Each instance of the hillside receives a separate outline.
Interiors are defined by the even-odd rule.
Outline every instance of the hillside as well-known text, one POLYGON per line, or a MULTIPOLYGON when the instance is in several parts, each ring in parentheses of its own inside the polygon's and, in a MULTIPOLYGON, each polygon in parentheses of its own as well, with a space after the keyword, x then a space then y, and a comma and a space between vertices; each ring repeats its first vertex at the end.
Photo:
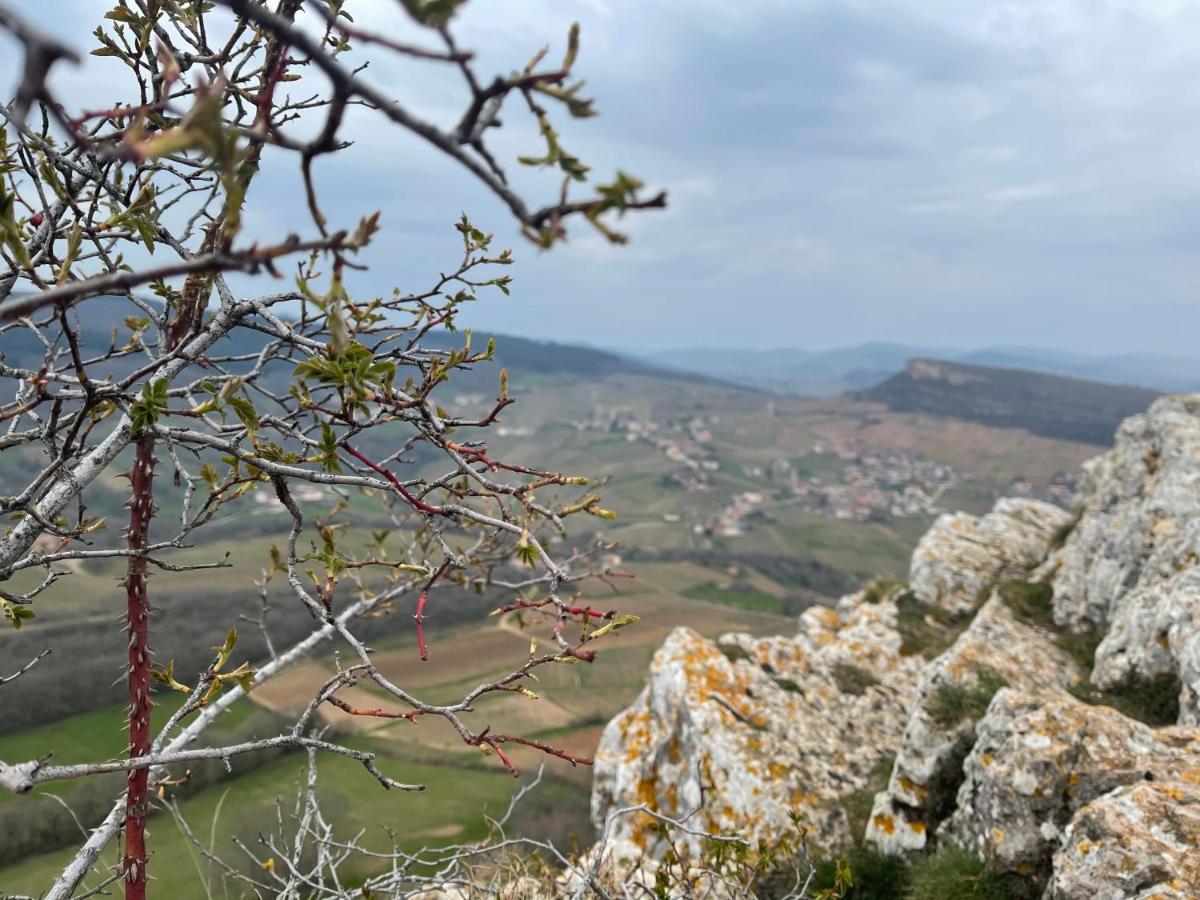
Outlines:
POLYGON ((1102 445, 1110 444, 1114 430, 1123 419, 1146 408, 1160 393, 1140 387, 1109 384, 1016 369, 985 367, 931 359, 914 359, 900 372, 875 387, 856 393, 857 399, 882 403, 894 412, 915 412, 979 422, 990 426, 1021 428, 1042 436, 1102 445))
POLYGON ((874 387, 902 369, 907 360, 914 358, 933 358, 972 365, 1020 369, 1116 384, 1139 384, 1167 392, 1200 390, 1200 362, 1193 358, 1150 352, 1092 355, 1045 348, 1014 346, 993 346, 971 349, 878 342, 819 350, 780 348, 757 350, 705 347, 670 349, 641 353, 636 356, 656 365, 703 374, 762 389, 808 396, 826 396, 874 387))
MULTIPOLYGON (((650 376, 661 378, 694 380, 695 376, 614 353, 581 345, 529 339, 516 336, 476 331, 472 336, 472 347, 483 349, 490 337, 496 341, 495 361, 512 375, 544 375, 565 374, 582 378, 602 377, 617 374, 650 376)), ((100 353, 108 349, 114 338, 119 346, 128 338, 129 330, 125 322, 127 316, 143 314, 123 297, 96 297, 75 305, 74 314, 77 318, 81 347, 85 352, 100 353)), ((11 365, 35 369, 40 366, 44 347, 27 329, 17 328, 4 333, 0 348, 3 359, 11 365)), ((217 344, 221 352, 232 356, 257 353, 268 340, 266 335, 247 329, 238 329, 217 344)), ((436 331, 427 336, 421 343, 429 349, 461 349, 466 339, 465 332, 436 331)), ((111 365, 111 372, 123 374, 133 363, 111 365)), ((142 301, 154 308, 161 309, 158 299, 143 297, 142 301)), ((488 373, 488 388, 495 387, 494 373, 488 373)), ((468 373, 466 381, 476 382, 475 373, 468 373)), ((52 337, 56 329, 50 328, 46 333, 52 337)))

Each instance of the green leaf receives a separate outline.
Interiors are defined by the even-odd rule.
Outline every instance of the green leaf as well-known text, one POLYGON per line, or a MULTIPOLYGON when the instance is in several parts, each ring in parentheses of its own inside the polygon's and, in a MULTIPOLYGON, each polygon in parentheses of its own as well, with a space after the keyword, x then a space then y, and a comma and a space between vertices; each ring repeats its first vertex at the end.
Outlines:
POLYGON ((632 614, 615 616, 604 625, 592 633, 591 639, 595 639, 620 629, 629 625, 635 624, 640 621, 640 617, 632 614))

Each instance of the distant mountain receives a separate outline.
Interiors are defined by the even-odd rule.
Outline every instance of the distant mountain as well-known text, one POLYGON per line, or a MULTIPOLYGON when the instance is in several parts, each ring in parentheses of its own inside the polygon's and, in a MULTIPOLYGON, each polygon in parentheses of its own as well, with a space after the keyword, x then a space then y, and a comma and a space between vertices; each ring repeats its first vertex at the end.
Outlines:
POLYGON ((824 351, 810 351, 795 349, 745 350, 710 348, 667 350, 642 355, 643 359, 659 365, 701 373, 739 384, 781 392, 818 396, 827 396, 876 384, 902 368, 907 360, 916 356, 944 357, 955 354, 954 350, 878 342, 824 351))
POLYGON ((646 362, 702 373, 737 383, 787 393, 821 396, 868 388, 898 372, 911 358, 933 358, 986 366, 1023 369, 1111 383, 1138 384, 1164 391, 1200 391, 1200 358, 1151 353, 1137 353, 1094 356, 1042 348, 998 346, 973 350, 876 342, 828 350, 776 349, 757 351, 708 348, 675 349, 639 354, 646 362))
MULTIPOLYGON (((490 336, 496 340, 495 365, 479 366, 475 372, 460 372, 455 377, 455 383, 475 389, 496 389, 498 368, 505 367, 513 377, 530 375, 564 375, 581 378, 594 378, 620 374, 694 381, 695 375, 615 353, 580 345, 535 340, 514 336, 475 331, 472 337, 472 349, 483 350, 490 336)), ((101 354, 112 346, 115 328, 118 345, 126 340, 130 331, 124 324, 125 317, 144 315, 126 299, 119 297, 97 297, 75 305, 81 345, 86 355, 101 354)), ((0 357, 12 365, 36 370, 41 364, 44 346, 28 329, 16 328, 4 334, 0 341, 0 357)), ((257 353, 269 339, 266 334, 243 328, 234 331, 213 347, 216 355, 241 356, 257 353)), ((463 347, 465 332, 434 331, 421 341, 427 349, 446 349, 463 347)), ((119 377, 145 361, 143 357, 115 361, 103 368, 106 373, 119 377)), ((145 299, 152 307, 161 308, 157 299, 145 299)), ((273 377, 282 377, 282 370, 277 370, 273 377)))
POLYGON ((922 413, 979 422, 989 426, 1022 428, 1039 435, 1106 446, 1111 444, 1116 427, 1124 418, 1144 411, 1160 393, 1144 388, 1104 383, 1010 368, 987 367, 933 359, 914 359, 900 372, 880 384, 855 394, 856 398, 885 404, 892 411, 922 413))
MULTIPOLYGON (((487 377, 489 386, 495 386, 496 373, 501 365, 517 375, 549 375, 560 374, 588 378, 624 374, 680 380, 686 376, 679 369, 669 368, 618 354, 585 346, 528 339, 511 335, 493 334, 475 331, 472 337, 472 349, 485 349, 488 337, 495 337, 495 366, 489 366, 487 377)), ((428 348, 457 348, 462 346, 466 336, 460 332, 433 332, 422 343, 428 348)))
POLYGON ((1095 356, 1038 348, 1016 347, 992 347, 953 356, 956 361, 983 365, 1027 369, 1113 383, 1142 385, 1167 392, 1200 391, 1200 357, 1142 352, 1095 356))

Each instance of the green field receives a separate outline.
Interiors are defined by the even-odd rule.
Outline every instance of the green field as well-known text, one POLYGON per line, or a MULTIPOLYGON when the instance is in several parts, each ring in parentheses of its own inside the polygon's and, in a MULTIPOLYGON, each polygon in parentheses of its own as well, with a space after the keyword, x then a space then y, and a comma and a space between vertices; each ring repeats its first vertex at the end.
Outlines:
MULTIPOLYGON (((363 845, 376 850, 388 850, 393 832, 400 847, 409 851, 451 842, 479 840, 487 833, 486 815, 499 816, 506 808, 516 784, 502 769, 419 764, 383 758, 380 767, 401 782, 425 784, 424 793, 385 791, 358 763, 340 758, 322 757, 319 763, 319 793, 326 816, 346 837, 364 829, 363 845)), ((231 780, 179 805, 179 811, 195 835, 226 860, 254 869, 232 840, 240 836, 264 864, 270 855, 256 843, 256 833, 273 829, 278 805, 290 812, 306 767, 305 756, 296 754, 268 767, 231 780)), ((150 865, 152 895, 166 898, 240 897, 235 883, 224 887, 214 866, 204 860, 167 813, 155 816, 150 829, 154 850, 150 865)), ((0 872, 0 892, 35 894, 45 889, 72 854, 67 850, 34 857, 0 872)), ((586 788, 552 778, 539 786, 532 804, 535 812, 570 804, 586 809, 586 788)), ((344 870, 345 883, 352 886, 373 870, 361 860, 344 870)), ((386 743, 367 739, 349 742, 363 748, 386 751, 386 743)), ((574 823, 576 831, 587 826, 582 817, 574 823)), ((557 837, 569 842, 570 828, 557 837)))

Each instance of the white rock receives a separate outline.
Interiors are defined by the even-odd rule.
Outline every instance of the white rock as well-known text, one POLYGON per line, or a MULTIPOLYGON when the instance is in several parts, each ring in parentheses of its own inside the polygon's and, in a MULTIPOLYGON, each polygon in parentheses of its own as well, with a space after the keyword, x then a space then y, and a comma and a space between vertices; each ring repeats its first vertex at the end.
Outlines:
POLYGON ((1118 900, 1122 898, 1194 898, 1200 895, 1200 789, 1192 783, 1178 781, 1144 782, 1118 788, 1081 808, 1070 823, 1060 850, 1053 857, 1053 872, 1045 896, 1049 900, 1118 900))
POLYGON ((1172 577, 1196 562, 1200 546, 1200 395, 1178 395, 1161 398, 1144 414, 1129 418, 1119 427, 1113 448, 1085 464, 1077 499, 1082 516, 1064 544, 1046 567, 1054 572, 1056 620, 1075 629, 1107 625, 1118 602, 1132 591, 1172 577))
MULTIPOLYGON (((1068 826, 1076 812, 1114 789, 1147 781, 1200 779, 1200 731, 1176 727, 1153 729, 1104 706, 1089 706, 1065 694, 1034 694, 1005 689, 998 693, 977 728, 977 741, 963 765, 965 779, 958 793, 955 813, 940 827, 938 835, 973 850, 1001 871, 1032 874, 1043 868, 1058 848, 1059 834, 1068 826), (1025 739, 1032 734, 1043 739, 1035 742, 1025 739)), ((1142 827, 1153 827, 1148 819, 1142 827)))
POLYGON ((968 612, 979 606, 993 583, 1002 578, 1022 577, 1027 570, 1042 561, 1057 533, 1071 523, 1071 515, 1057 506, 1034 500, 1007 498, 998 501, 992 511, 981 517, 964 513, 942 514, 920 540, 912 557, 909 577, 910 589, 923 602, 957 612, 968 612))
MULTIPOLYGON (((689 820, 689 827, 753 839, 773 840, 795 832, 797 823, 810 829, 812 845, 829 849, 849 844, 847 816, 839 800, 865 786, 872 770, 895 751, 921 659, 899 655, 900 639, 894 628, 896 609, 890 599, 873 606, 854 598, 835 610, 815 607, 805 612, 798 636, 756 639, 746 635, 726 635, 719 645, 686 628, 676 629, 654 657, 647 686, 634 704, 606 726, 595 759, 591 813, 599 831, 657 857, 663 849, 652 817, 641 812, 610 818, 620 808, 642 804, 669 817, 680 818, 701 804, 703 786, 704 808, 689 820)), ((698 847, 699 837, 675 834, 676 845, 698 847)))

